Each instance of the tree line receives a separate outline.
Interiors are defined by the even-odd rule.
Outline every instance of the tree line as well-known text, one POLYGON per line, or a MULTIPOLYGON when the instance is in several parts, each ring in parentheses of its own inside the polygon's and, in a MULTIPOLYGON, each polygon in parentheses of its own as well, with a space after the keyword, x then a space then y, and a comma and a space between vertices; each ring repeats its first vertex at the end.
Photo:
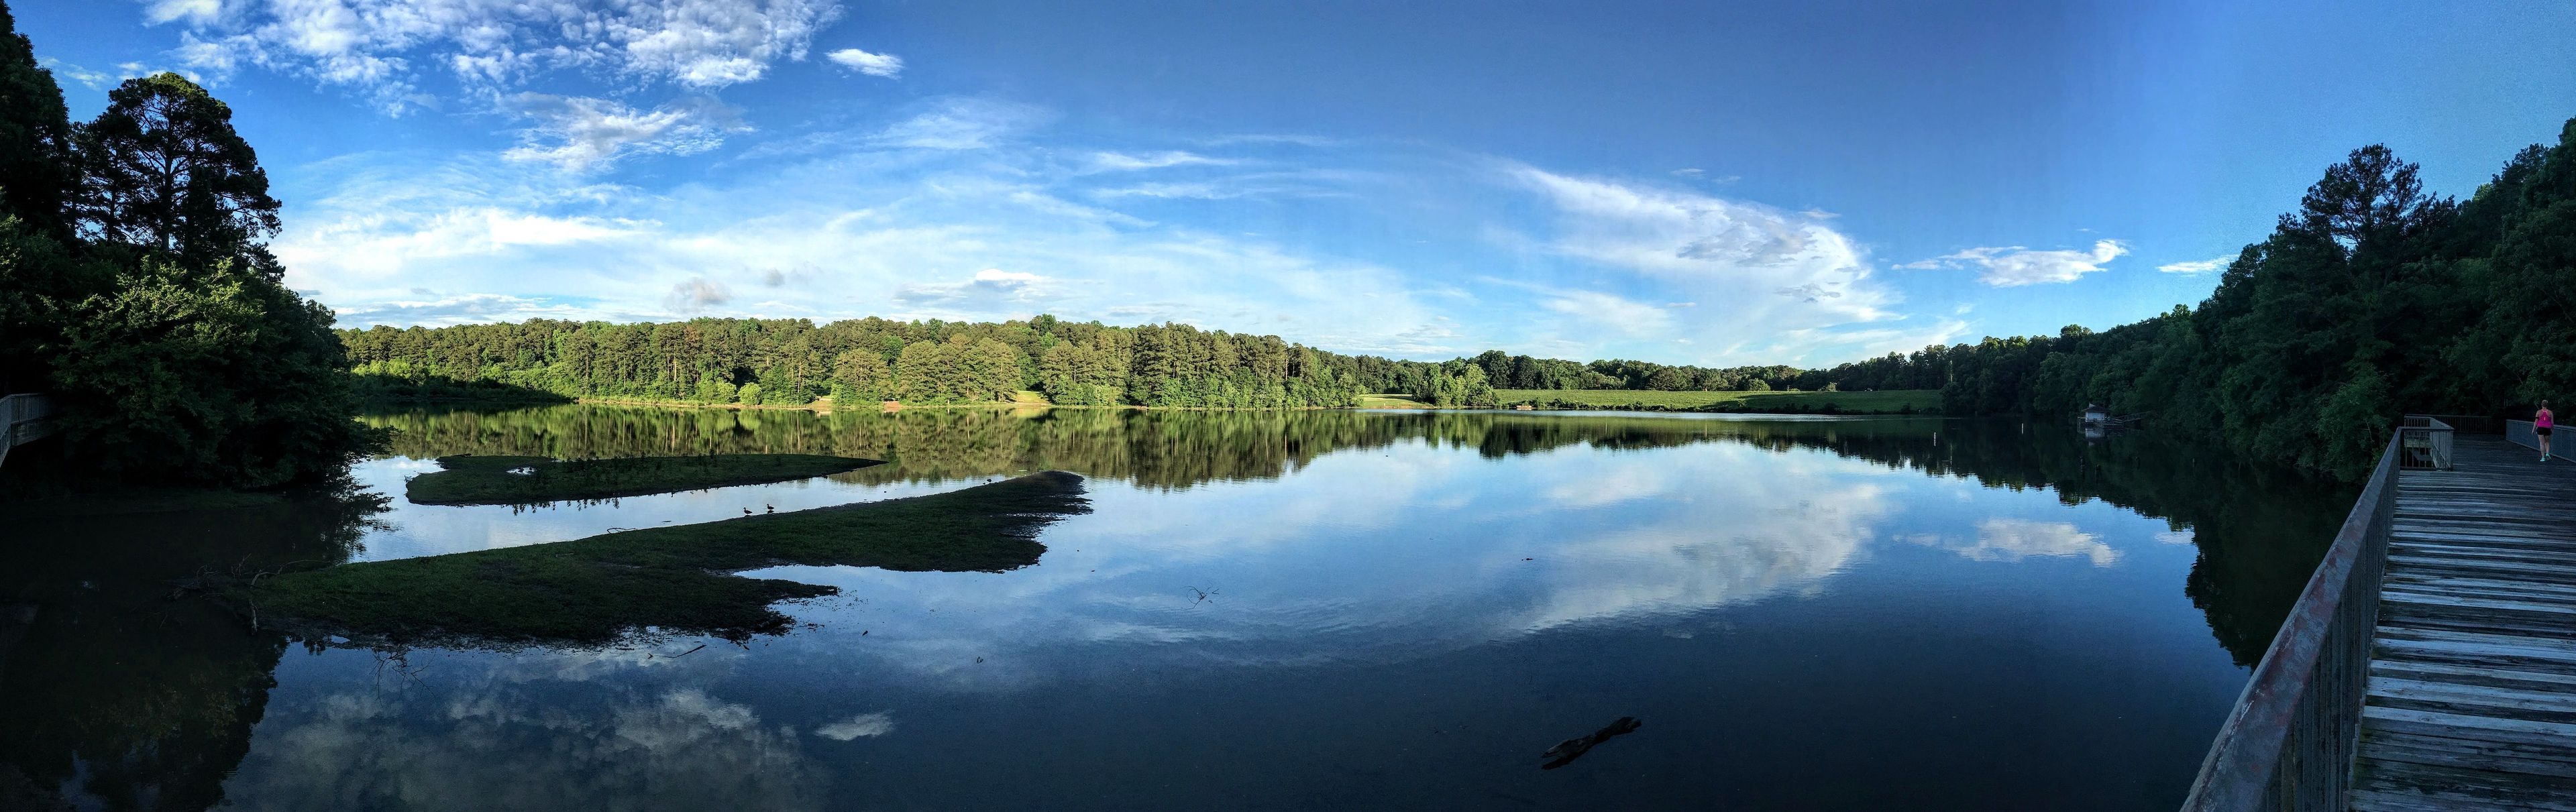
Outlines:
POLYGON ((368 392, 392 400, 525 395, 717 404, 806 406, 828 396, 836 403, 891 401, 936 405, 1010 401, 1020 391, 1036 391, 1054 405, 1201 408, 1346 408, 1364 393, 1397 393, 1440 407, 1488 407, 1499 402, 1498 389, 1770 390, 1833 389, 1842 370, 1804 370, 1787 366, 1708 368, 1616 359, 1585 363, 1494 352, 1437 362, 1333 353, 1265 336, 1202 330, 1183 323, 1122 327, 1043 316, 1002 322, 898 321, 872 317, 817 324, 805 319, 702 318, 681 322, 610 323, 548 320, 435 328, 379 326, 338 332, 368 392))
POLYGON ((1020 391, 1035 391, 1059 405, 1131 405, 1184 408, 1340 408, 1354 406, 1364 387, 1355 359, 1264 336, 1202 330, 1181 324, 1117 327, 1040 317, 1004 322, 897 321, 871 317, 818 324, 802 319, 703 318, 682 322, 617 324, 544 320, 437 328, 343 330, 339 334, 359 374, 379 381, 485 383, 565 397, 759 405, 806 405, 828 396, 836 403, 952 404, 1009 401, 1020 391))
POLYGON ((351 456, 375 443, 375 433, 356 423, 345 361, 328 310, 281 285, 283 269, 263 242, 278 230, 278 207, 253 149, 233 130, 230 107, 185 78, 169 72, 130 79, 109 93, 107 107, 90 122, 72 123, 59 87, 0 2, 0 392, 50 391, 61 404, 66 460, 78 469, 117 480, 214 482, 259 486, 337 474, 351 456))

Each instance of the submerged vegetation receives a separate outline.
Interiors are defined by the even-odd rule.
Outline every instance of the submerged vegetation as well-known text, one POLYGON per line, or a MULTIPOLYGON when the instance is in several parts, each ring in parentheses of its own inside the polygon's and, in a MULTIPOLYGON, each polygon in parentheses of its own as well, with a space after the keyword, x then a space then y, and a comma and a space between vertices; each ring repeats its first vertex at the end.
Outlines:
POLYGON ((661 456, 563 461, 544 457, 455 455, 436 458, 443 470, 412 477, 406 484, 406 496, 412 503, 436 505, 529 504, 563 501, 607 499, 719 487, 779 482, 831 475, 883 463, 876 460, 801 454, 726 454, 694 456, 661 456))
POLYGON ((266 627, 284 629, 310 641, 333 635, 370 644, 510 647, 533 644, 600 645, 648 628, 665 633, 714 635, 736 640, 784 632, 791 621, 769 606, 778 601, 835 595, 835 588, 781 580, 738 577, 734 573, 782 565, 875 567, 903 571, 1003 571, 1035 564, 1045 548, 1033 539, 1041 528, 1062 517, 1089 512, 1081 476, 1062 472, 1044 472, 942 494, 740 518, 703 524, 615 532, 572 541, 418 558, 356 563, 255 579, 227 587, 222 595, 266 627))

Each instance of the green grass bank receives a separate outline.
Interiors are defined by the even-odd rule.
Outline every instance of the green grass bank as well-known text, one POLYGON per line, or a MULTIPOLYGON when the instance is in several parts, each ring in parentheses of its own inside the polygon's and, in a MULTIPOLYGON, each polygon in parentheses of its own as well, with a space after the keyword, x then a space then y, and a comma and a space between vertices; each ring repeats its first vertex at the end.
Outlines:
POLYGON ((782 565, 863 566, 905 571, 1004 571, 1034 564, 1046 548, 1033 539, 1043 527, 1063 517, 1090 512, 1081 476, 1052 470, 943 494, 748 517, 702 524, 615 532, 566 542, 338 566, 259 578, 225 586, 216 594, 263 625, 312 641, 334 636, 373 646, 438 645, 513 648, 532 644, 604 646, 648 628, 671 634, 704 634, 742 641, 756 634, 782 634, 791 622, 770 604, 835 594, 834 588, 787 581, 739 577, 734 573, 782 565))
POLYGON ((881 464, 877 460, 805 454, 733 454, 725 455, 643 457, 573 461, 561 461, 543 457, 455 455, 437 458, 442 470, 413 477, 406 485, 406 497, 415 504, 447 505, 534 504, 559 501, 608 499, 729 486, 782 482, 834 474, 881 464))
POLYGON ((1941 400, 1939 390, 1784 392, 1614 390, 1504 390, 1496 390, 1501 406, 1527 404, 1540 408, 1769 413, 1918 414, 1939 413, 1941 400))

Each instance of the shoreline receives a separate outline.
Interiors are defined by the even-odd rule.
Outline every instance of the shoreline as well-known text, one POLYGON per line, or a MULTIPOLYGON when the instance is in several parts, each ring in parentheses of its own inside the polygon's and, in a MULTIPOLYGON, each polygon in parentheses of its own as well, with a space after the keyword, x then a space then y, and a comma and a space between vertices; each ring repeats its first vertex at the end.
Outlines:
POLYGON ((825 414, 844 411, 983 410, 1053 409, 1230 412, 1348 411, 1531 412, 1580 411, 1620 411, 1646 413, 1691 413, 1938 417, 1947 415, 1937 410, 1904 411, 1877 409, 1767 409, 1732 407, 1680 407, 1657 404, 1527 404, 1533 408, 1518 410, 1519 403, 1487 407, 1436 407, 1423 404, 1277 407, 1161 407, 1129 404, 1109 405, 1062 405, 1040 402, 1005 402, 904 405, 892 410, 859 408, 840 409, 824 399, 803 405, 714 403, 583 397, 566 400, 411 399, 363 401, 366 407, 481 406, 496 408, 520 408, 566 405, 595 405, 743 411, 798 411, 825 414))

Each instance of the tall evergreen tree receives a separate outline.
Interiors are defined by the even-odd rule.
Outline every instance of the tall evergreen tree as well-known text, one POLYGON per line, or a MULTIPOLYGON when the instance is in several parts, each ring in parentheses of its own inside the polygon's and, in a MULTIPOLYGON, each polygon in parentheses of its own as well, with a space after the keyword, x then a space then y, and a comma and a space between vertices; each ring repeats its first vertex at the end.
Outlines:
POLYGON ((127 80, 109 94, 109 104, 96 119, 76 130, 78 165, 86 181, 77 209, 81 223, 94 238, 134 245, 172 257, 183 266, 206 267, 228 259, 275 282, 283 272, 261 241, 277 232, 279 202, 268 195, 268 180, 252 148, 234 131, 231 108, 185 77, 166 72, 127 80))
POLYGON ((60 89, 51 72, 39 66, 30 40, 15 30, 14 18, 4 1, 0 3, 0 204, 7 215, 19 218, 35 234, 62 240, 70 235, 65 215, 80 180, 72 165, 73 130, 60 89))

